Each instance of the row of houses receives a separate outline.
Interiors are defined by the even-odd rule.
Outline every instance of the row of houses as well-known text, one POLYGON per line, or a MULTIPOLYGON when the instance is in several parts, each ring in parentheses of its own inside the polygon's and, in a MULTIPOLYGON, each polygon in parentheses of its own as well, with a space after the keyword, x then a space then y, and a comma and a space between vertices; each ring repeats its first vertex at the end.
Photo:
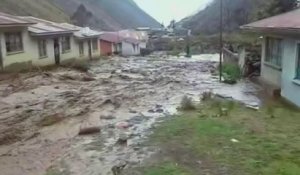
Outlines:
POLYGON ((3 13, 0 13, 0 70, 9 69, 22 69, 33 65, 36 66, 44 66, 58 64, 76 59, 91 59, 100 57, 102 55, 107 55, 120 54, 125 56, 136 55, 140 55, 140 47, 146 47, 147 37, 147 33, 138 31, 128 30, 117 32, 102 32, 91 29, 87 27, 81 27, 66 23, 57 23, 33 17, 15 16, 3 13))
POLYGON ((261 68, 261 74, 260 78, 261 82, 267 86, 269 91, 273 90, 280 91, 280 95, 286 99, 299 107, 300 107, 300 19, 300 9, 296 9, 296 10, 272 17, 268 18, 245 25, 240 28, 248 32, 254 32, 261 35, 262 42, 261 51, 262 49, 261 68))

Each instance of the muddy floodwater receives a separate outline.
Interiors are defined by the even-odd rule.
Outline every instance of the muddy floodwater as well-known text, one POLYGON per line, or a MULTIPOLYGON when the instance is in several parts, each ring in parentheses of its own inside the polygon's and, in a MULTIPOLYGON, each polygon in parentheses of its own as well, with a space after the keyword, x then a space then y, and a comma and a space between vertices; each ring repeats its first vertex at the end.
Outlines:
POLYGON ((179 58, 156 58, 152 57, 146 58, 139 57, 127 58, 116 57, 91 63, 90 71, 86 73, 67 68, 59 68, 49 71, 19 74, 4 78, 0 82, 0 174, 7 175, 43 175, 49 173, 83 175, 106 175, 113 174, 112 169, 127 166, 137 166, 157 150, 143 146, 143 142, 151 132, 153 126, 158 122, 176 112, 178 106, 183 96, 189 96, 198 101, 200 93, 210 90, 225 98, 231 97, 247 104, 256 105, 259 101, 255 95, 260 88, 247 81, 243 81, 236 85, 227 85, 218 83, 218 77, 214 77, 211 73, 216 71, 218 55, 198 55, 191 59, 179 58), (78 135, 79 131, 91 127, 101 128, 101 132, 90 135, 78 135))

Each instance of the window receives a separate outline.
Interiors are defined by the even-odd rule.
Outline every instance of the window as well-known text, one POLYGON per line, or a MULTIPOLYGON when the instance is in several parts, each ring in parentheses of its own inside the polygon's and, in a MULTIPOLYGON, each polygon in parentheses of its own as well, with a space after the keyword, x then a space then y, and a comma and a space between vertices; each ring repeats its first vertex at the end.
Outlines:
POLYGON ((22 32, 21 34, 21 32, 8 32, 10 33, 5 33, 6 49, 7 53, 19 52, 23 51, 22 32))
POLYGON ((80 55, 84 55, 84 43, 85 42, 81 41, 79 43, 79 53, 80 55))
POLYGON ((297 56, 296 71, 296 79, 300 79, 300 43, 299 45, 298 43, 297 48, 298 53, 297 56))
POLYGON ((46 40, 42 39, 43 40, 39 40, 38 42, 39 56, 40 58, 44 58, 47 57, 47 45, 46 40))
POLYGON ((98 49, 98 39, 93 39, 92 42, 93 51, 97 51, 98 49))
POLYGON ((70 37, 62 37, 62 52, 65 53, 70 51, 71 49, 70 41, 70 37))
POLYGON ((283 50, 282 41, 283 40, 279 39, 267 37, 266 40, 266 55, 265 62, 267 62, 279 67, 281 67, 282 63, 283 50))

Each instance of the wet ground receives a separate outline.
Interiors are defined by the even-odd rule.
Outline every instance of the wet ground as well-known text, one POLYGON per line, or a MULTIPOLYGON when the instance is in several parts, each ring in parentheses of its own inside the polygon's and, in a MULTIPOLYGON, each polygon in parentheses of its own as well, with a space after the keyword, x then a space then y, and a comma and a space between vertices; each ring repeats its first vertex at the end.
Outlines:
POLYGON ((91 63, 90 71, 86 73, 66 68, 58 68, 54 70, 44 72, 26 73, 10 77, 0 81, 0 174, 11 175, 40 175, 47 174, 102 175, 113 174, 112 168, 116 173, 125 166, 134 166, 139 164, 146 158, 156 152, 155 148, 148 148, 142 145, 144 140, 150 132, 155 123, 175 112, 183 96, 189 96, 197 100, 202 92, 210 90, 225 98, 230 97, 248 104, 257 104, 258 100, 255 94, 261 89, 248 81, 243 81, 236 85, 230 85, 220 84, 217 77, 210 75, 216 71, 218 55, 199 55, 192 59, 178 58, 114 58, 91 63), (91 135, 78 136, 79 131, 90 127, 100 127, 102 132, 91 135))

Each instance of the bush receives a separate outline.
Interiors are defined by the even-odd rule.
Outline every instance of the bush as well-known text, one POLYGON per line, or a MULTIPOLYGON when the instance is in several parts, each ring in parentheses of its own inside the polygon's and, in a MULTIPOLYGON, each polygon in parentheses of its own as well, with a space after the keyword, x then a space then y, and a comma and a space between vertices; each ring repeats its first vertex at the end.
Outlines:
POLYGON ((186 96, 185 95, 182 99, 180 109, 183 110, 187 111, 188 110, 195 110, 196 108, 196 107, 193 102, 192 99, 186 96))
POLYGON ((222 67, 222 73, 224 80, 224 82, 229 84, 233 84, 237 83, 238 80, 241 79, 241 71, 238 65, 228 64, 224 64, 222 67))

